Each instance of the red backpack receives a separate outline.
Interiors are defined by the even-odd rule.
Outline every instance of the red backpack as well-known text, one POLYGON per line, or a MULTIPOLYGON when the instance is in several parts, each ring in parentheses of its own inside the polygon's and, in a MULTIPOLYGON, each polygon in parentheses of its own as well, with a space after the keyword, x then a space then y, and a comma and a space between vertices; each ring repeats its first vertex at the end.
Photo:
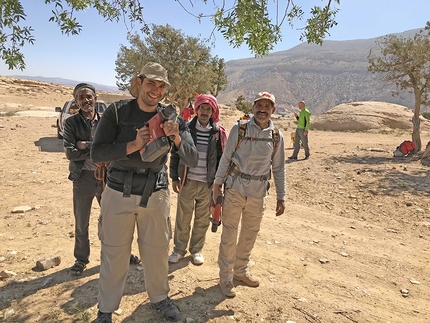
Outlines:
POLYGON ((416 144, 414 142, 407 140, 400 144, 398 148, 405 156, 409 154, 412 150, 416 149, 416 144))

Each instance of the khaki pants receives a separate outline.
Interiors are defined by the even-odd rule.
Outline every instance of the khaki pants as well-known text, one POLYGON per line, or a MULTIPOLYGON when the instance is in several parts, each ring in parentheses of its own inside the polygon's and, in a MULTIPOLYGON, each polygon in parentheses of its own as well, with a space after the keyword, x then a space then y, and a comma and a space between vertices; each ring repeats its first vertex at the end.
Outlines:
POLYGON ((220 281, 231 281, 233 278, 233 273, 239 275, 243 275, 247 273, 251 252, 254 246, 260 226, 265 208, 264 198, 252 198, 244 196, 235 190, 231 188, 226 190, 224 198, 222 220, 222 232, 218 258, 220 281), (237 239, 239 223, 241 224, 241 228, 238 241, 237 239))
POLYGON ((107 187, 102 194, 101 213, 99 221, 99 237, 101 241, 101 260, 99 284, 98 305, 100 311, 110 313, 119 308, 128 272, 132 241, 136 225, 137 227, 138 239, 137 240, 144 273, 145 285, 150 301, 156 303, 166 298, 169 292, 168 277, 168 252, 171 233, 169 191, 164 189, 151 194, 146 209, 139 206, 141 196, 132 195, 128 198, 123 197, 122 193, 107 187))
POLYGON ((189 241, 189 250, 191 254, 193 254, 201 251, 205 243, 206 232, 210 224, 210 213, 211 191, 208 187, 208 183, 192 180, 187 180, 186 184, 181 189, 178 196, 177 210, 174 235, 174 251, 179 253, 185 256, 188 243, 189 241), (194 212, 194 222, 191 230, 191 223, 193 214, 194 212), (190 239, 190 232, 191 232, 191 240, 190 239))

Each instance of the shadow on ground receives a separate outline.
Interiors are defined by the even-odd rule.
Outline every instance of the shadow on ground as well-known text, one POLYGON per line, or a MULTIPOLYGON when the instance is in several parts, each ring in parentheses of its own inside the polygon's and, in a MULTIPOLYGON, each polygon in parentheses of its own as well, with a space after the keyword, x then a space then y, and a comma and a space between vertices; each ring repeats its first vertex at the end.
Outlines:
POLYGON ((63 140, 59 139, 55 137, 43 137, 45 138, 40 138, 39 140, 34 142, 35 146, 40 147, 40 150, 44 152, 59 152, 64 153, 63 140))

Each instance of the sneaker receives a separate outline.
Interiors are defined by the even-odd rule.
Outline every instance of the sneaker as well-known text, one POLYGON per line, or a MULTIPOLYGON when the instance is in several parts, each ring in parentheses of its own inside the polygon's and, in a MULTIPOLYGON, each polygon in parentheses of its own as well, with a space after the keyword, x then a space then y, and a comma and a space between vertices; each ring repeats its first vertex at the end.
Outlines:
POLYGON ((236 274, 233 276, 235 280, 241 281, 242 282, 251 287, 258 287, 260 283, 258 279, 254 277, 249 273, 244 274, 246 275, 236 275, 236 274))
POLYGON ((171 301, 169 297, 167 297, 167 298, 159 302, 152 304, 152 307, 156 310, 162 313, 165 319, 174 322, 178 321, 180 318, 180 313, 178 309, 171 301))
POLYGON ((236 292, 232 281, 226 281, 224 282, 220 280, 219 284, 222 292, 225 296, 230 297, 234 297, 236 296, 236 292))
POLYGON ((193 254, 192 253, 193 263, 196 265, 200 265, 204 263, 204 258, 201 253, 202 252, 198 252, 193 254))
POLYGON ((173 252, 168 258, 168 261, 171 263, 177 263, 178 261, 184 257, 184 256, 177 252, 173 252))
POLYGON ((297 157, 291 156, 289 156, 288 159, 291 160, 297 160, 297 157))
POLYGON ((98 323, 112 323, 112 313, 103 313, 99 311, 98 310, 97 319, 93 322, 98 323))

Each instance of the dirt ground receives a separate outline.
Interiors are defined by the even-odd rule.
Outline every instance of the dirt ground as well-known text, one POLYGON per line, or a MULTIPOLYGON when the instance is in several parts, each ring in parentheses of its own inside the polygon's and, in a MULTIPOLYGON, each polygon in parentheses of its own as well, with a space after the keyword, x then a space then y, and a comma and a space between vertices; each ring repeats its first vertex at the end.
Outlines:
MULTIPOLYGON (((201 266, 194 266, 189 255, 176 264, 169 266, 170 295, 182 313, 182 322, 229 322, 364 323, 430 323, 430 200, 429 168, 410 158, 392 158, 392 151, 402 141, 410 138, 410 132, 384 131, 379 133, 310 131, 311 159, 287 162, 287 197, 285 214, 275 218, 275 195, 273 188, 267 198, 267 209, 252 256, 251 273, 261 279, 261 287, 253 288, 240 284, 236 287, 238 294, 234 299, 224 298, 218 286, 217 256, 221 230, 213 234, 209 229, 204 250, 205 263, 201 266)), ((92 246, 90 264, 81 277, 71 276, 68 269, 73 263, 74 223, 72 209, 72 185, 68 178, 68 162, 64 154, 61 141, 56 136, 54 108, 70 98, 72 88, 50 85, 19 84, 0 78, 0 272, 10 272, 11 277, 0 280, 0 318, 7 322, 91 322, 96 318, 100 249, 97 233, 98 204, 94 201, 90 229, 92 246), (59 266, 43 271, 36 269, 36 260, 55 255, 62 256, 59 266), (31 210, 15 213, 11 212, 19 206, 28 206, 31 210), (31 110, 14 114, 18 110, 31 110)), ((140 266, 132 265, 130 269, 119 314, 114 315, 114 322, 164 322, 161 316, 150 308, 140 266)), ((221 112, 222 123, 229 129, 239 114, 231 108, 223 108, 221 112)), ((275 119, 286 137, 295 129, 291 118, 275 119)), ((171 190, 171 217, 174 224, 176 205, 176 194, 171 190)), ((291 142, 286 140, 286 157, 292 154, 291 142)), ((430 139, 430 133, 421 133, 424 146, 430 139)), ((302 150, 298 158, 305 157, 302 150)))

